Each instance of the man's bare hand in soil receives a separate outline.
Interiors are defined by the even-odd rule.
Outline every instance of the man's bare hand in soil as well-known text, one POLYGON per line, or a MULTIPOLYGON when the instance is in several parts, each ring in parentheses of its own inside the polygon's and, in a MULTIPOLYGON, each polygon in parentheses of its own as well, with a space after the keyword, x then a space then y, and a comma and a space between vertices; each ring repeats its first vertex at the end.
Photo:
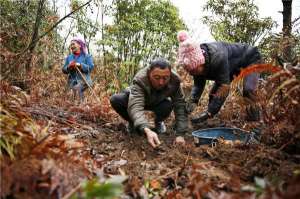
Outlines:
POLYGON ((161 144, 158 138, 157 133, 156 133, 150 129, 149 128, 145 128, 144 131, 146 135, 148 141, 150 145, 154 148, 158 147, 161 144))

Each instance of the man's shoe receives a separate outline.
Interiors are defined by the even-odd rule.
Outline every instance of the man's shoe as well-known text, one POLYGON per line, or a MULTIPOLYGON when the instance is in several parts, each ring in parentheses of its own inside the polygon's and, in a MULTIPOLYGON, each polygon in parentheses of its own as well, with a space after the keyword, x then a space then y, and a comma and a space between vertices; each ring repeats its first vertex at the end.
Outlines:
POLYGON ((159 134, 167 133, 166 132, 166 127, 163 121, 159 121, 161 122, 155 122, 155 131, 159 134))

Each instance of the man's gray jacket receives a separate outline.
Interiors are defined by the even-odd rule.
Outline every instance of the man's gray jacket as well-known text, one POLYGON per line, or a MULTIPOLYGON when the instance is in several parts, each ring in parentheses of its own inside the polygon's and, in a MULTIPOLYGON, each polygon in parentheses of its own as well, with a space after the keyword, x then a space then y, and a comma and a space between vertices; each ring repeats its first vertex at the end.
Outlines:
POLYGON ((173 71, 171 73, 170 81, 163 89, 159 90, 155 90, 151 85, 148 75, 150 69, 149 67, 145 67, 136 74, 130 87, 130 92, 127 111, 128 111, 130 117, 134 123, 135 128, 142 130, 146 127, 149 127, 149 123, 145 116, 145 107, 152 107, 156 105, 165 99, 170 98, 172 102, 173 108, 175 114, 176 124, 175 123, 176 132, 182 132, 186 131, 188 123, 187 114, 185 110, 185 101, 183 93, 180 84, 180 79, 178 75, 173 71))

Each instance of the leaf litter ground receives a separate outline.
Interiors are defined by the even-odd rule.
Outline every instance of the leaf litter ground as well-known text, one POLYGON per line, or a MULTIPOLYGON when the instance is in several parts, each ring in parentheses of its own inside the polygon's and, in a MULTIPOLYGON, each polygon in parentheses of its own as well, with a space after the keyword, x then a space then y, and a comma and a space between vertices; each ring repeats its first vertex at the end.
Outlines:
MULTIPOLYGON (((13 113, 16 125, 11 128, 23 135, 23 142, 16 145, 16 154, 13 161, 9 158, 7 153, 3 153, 1 164, 1 197, 24 198, 63 198, 74 191, 83 180, 90 179, 94 177, 105 178, 119 175, 128 177, 124 184, 124 192, 121 198, 231 198, 270 198, 274 197, 283 198, 298 198, 300 193, 299 164, 299 151, 287 152, 277 147, 263 143, 248 145, 219 142, 216 147, 205 146, 195 147, 193 136, 189 133, 184 136, 185 144, 175 143, 176 136, 172 130, 172 119, 167 120, 168 132, 159 136, 162 142, 161 146, 157 149, 152 149, 144 136, 136 134, 127 134, 124 122, 110 109, 108 97, 103 97, 100 105, 95 102, 78 106, 74 105, 70 101, 59 98, 44 99, 33 92, 30 96, 7 84, 1 83, 1 103, 2 117, 13 113), (30 125, 22 123, 30 120, 30 125)), ((231 101, 227 102, 219 117, 212 119, 198 127, 191 128, 190 132, 196 129, 223 126, 238 127, 250 130, 255 128, 261 130, 262 134, 268 130, 266 125, 260 122, 256 123, 248 123, 242 120, 236 105, 237 100, 232 97, 231 101)), ((200 112, 204 106, 200 106, 200 112)))

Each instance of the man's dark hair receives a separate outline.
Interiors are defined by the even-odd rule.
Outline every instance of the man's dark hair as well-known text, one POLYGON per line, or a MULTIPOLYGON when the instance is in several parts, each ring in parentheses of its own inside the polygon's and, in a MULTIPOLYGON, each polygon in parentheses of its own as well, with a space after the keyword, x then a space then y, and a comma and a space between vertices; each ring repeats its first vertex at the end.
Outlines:
POLYGON ((150 70, 152 70, 156 68, 164 69, 169 68, 167 69, 171 70, 171 64, 168 62, 169 61, 163 58, 157 58, 153 60, 150 63, 150 70))

